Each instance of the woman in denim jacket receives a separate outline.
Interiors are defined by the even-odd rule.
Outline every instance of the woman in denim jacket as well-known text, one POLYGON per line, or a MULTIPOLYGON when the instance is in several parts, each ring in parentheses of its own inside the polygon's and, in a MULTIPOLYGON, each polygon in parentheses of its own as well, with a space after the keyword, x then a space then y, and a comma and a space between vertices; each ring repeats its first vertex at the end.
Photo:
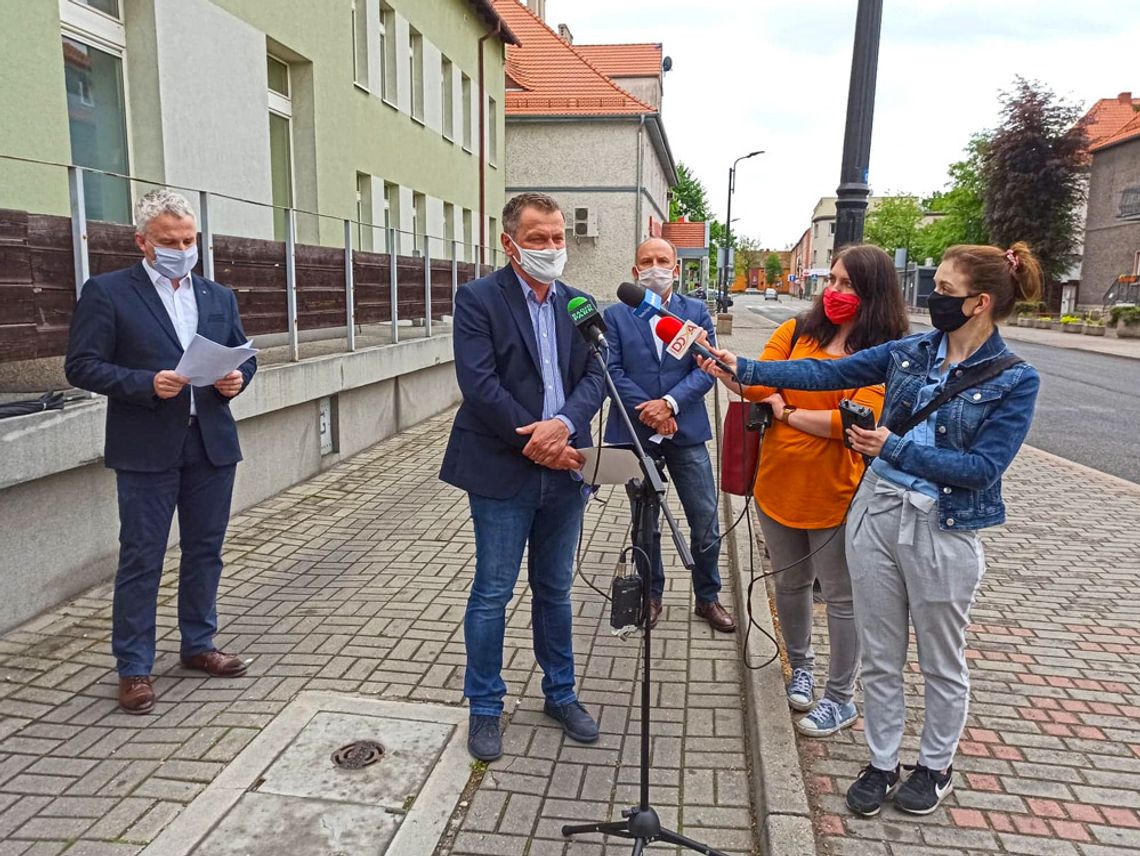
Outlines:
MULTIPOLYGON (((979 530, 1005 521, 1000 479, 1029 432, 1040 381, 1036 370, 1023 361, 953 397, 903 437, 893 432, 963 373, 1010 354, 995 324, 1009 316, 1016 300, 1036 300, 1042 281, 1040 266, 1025 243, 1018 243, 1006 251, 987 246, 956 246, 947 250, 935 276, 935 289, 928 302, 934 331, 877 346, 839 360, 753 361, 710 347, 735 374, 740 384, 811 390, 847 389, 887 382, 882 422, 875 430, 848 429, 852 447, 874 459, 848 513, 846 544, 862 658, 866 740, 872 758, 846 793, 849 809, 864 816, 877 814, 884 800, 893 794, 898 808, 917 814, 931 813, 952 789, 952 762, 967 715, 969 688, 965 643, 968 614, 985 569, 979 530), (901 788, 898 756, 906 719, 903 678, 908 646, 908 612, 918 641, 919 664, 925 683, 925 716, 917 765, 901 788)), ((728 375, 698 357, 702 368, 728 383, 728 375)))

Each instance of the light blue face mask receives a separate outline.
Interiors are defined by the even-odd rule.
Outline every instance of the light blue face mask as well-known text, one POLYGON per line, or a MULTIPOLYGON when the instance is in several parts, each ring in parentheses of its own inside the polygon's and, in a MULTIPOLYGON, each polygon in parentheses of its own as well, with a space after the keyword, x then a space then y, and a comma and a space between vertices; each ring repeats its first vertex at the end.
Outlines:
POLYGON ((156 246, 151 242, 155 252, 155 259, 152 266, 161 274, 176 282, 180 280, 190 272, 198 261, 198 250, 196 244, 185 250, 178 250, 156 246))

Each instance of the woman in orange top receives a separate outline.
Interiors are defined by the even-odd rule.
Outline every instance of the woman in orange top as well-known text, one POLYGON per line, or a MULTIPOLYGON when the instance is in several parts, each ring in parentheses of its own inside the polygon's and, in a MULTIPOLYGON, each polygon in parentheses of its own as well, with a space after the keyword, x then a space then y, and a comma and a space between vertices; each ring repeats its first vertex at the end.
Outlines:
MULTIPOLYGON (((864 472, 864 460, 845 446, 838 404, 844 397, 871 408, 878 420, 884 402, 882 385, 855 390, 815 392, 754 387, 744 388, 746 399, 771 403, 775 421, 764 437, 754 494, 766 545, 775 575, 777 611, 793 675, 786 692, 792 709, 811 712, 796 723, 797 730, 808 736, 828 736, 853 723, 857 716, 853 695, 859 652, 853 612, 851 585, 844 549, 844 527, 847 508, 864 472), (830 652, 828 681, 821 702, 814 704, 814 653, 811 645, 813 584, 818 578, 827 607, 830 652)), ((906 312, 892 260, 876 246, 860 245, 846 248, 835 258, 824 293, 807 313, 778 327, 766 346, 760 360, 835 359, 902 337, 909 330, 906 312)))

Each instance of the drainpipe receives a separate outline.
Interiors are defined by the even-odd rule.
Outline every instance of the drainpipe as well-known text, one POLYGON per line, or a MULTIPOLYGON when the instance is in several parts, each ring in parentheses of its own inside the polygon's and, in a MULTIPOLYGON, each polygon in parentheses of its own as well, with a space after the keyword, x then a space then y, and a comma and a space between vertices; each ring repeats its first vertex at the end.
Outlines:
POLYGON ((642 220, 642 197, 643 165, 642 142, 645 123, 645 115, 641 114, 637 133, 636 174, 635 232, 635 250, 641 239, 640 227, 642 220))
POLYGON ((501 36, 502 24, 501 19, 496 25, 494 29, 478 39, 478 75, 479 129, 479 260, 481 265, 486 263, 485 253, 486 241, 486 166, 487 162, 486 143, 485 73, 484 68, 484 43, 486 39, 501 36))

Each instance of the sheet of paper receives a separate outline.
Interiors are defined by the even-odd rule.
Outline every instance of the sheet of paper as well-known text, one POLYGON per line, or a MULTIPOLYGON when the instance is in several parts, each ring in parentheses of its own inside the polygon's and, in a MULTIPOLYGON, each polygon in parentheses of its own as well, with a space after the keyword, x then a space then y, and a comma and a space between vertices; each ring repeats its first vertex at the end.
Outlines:
POLYGON ((642 474, 636 454, 629 450, 603 446, 578 450, 586 460, 580 472, 586 484, 590 485, 613 484, 624 484, 631 479, 641 478, 642 474))
POLYGON ((190 379, 191 386, 209 386, 235 369, 259 351, 252 347, 252 339, 243 345, 235 347, 227 347, 204 337, 196 333, 174 371, 190 379))

